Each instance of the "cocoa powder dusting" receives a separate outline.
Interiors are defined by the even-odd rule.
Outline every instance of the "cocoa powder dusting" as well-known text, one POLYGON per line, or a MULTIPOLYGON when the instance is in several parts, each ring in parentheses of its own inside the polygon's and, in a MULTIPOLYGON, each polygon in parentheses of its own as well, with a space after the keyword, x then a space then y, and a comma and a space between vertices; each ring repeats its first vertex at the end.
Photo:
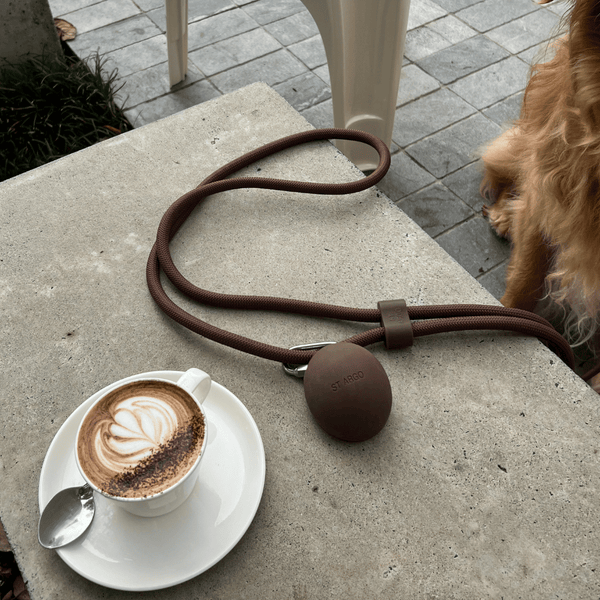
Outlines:
POLYGON ((202 417, 195 416, 191 422, 179 428, 173 437, 150 455, 135 466, 117 475, 104 486, 104 490, 110 495, 124 497, 144 497, 156 493, 155 489, 170 483, 165 487, 169 487, 184 475, 195 461, 190 460, 202 445, 205 432, 204 421, 202 417), (181 467, 187 464, 187 468, 181 467))

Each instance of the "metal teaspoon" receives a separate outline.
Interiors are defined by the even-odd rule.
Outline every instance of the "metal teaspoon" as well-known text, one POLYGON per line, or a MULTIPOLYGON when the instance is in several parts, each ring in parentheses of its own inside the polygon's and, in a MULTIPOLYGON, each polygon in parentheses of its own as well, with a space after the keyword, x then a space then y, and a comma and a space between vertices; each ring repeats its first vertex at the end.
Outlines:
POLYGON ((82 486, 64 489, 55 495, 44 509, 39 520, 38 533, 39 542, 44 548, 55 549, 61 547, 80 537, 89 527, 94 517, 95 507, 92 488, 86 484, 82 486))

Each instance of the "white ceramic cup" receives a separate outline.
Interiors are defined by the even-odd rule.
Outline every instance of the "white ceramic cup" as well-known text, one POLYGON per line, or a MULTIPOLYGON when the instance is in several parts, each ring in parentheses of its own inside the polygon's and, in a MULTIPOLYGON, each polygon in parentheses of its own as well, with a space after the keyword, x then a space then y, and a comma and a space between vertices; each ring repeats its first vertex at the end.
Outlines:
POLYGON ((177 508, 188 498, 196 483, 201 459, 206 449, 209 425, 202 404, 208 395, 212 383, 209 375, 201 370, 193 368, 185 372, 176 383, 165 379, 148 377, 133 378, 126 383, 109 388, 86 412, 78 429, 75 446, 76 463, 82 476, 95 492, 99 493, 129 512, 139 516, 150 517, 163 515, 177 508), (168 488, 155 494, 142 497, 122 497, 109 494, 98 487, 94 482, 89 479, 81 465, 78 447, 81 429, 88 416, 103 399, 119 390, 139 381, 159 382, 183 389, 196 404, 204 419, 204 437, 201 448, 194 463, 186 473, 168 488))

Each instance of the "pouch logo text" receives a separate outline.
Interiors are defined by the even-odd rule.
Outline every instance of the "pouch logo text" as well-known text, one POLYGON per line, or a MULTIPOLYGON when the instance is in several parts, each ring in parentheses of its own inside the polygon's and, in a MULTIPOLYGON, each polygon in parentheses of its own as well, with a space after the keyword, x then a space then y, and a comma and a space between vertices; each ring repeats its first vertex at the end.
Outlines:
POLYGON ((349 374, 342 379, 335 382, 331 384, 331 388, 334 393, 338 391, 344 386, 349 385, 364 378, 364 373, 361 371, 357 371, 356 373, 349 374))

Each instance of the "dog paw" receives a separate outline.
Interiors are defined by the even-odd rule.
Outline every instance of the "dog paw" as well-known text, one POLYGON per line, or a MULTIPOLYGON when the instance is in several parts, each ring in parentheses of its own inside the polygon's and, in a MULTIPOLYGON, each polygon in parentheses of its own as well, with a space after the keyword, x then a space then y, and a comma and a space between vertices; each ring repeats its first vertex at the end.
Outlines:
POLYGON ((510 239, 510 228, 511 220, 509 215, 507 215, 505 210, 499 210, 494 206, 483 205, 482 212, 483 217, 487 219, 490 225, 499 237, 510 239))

